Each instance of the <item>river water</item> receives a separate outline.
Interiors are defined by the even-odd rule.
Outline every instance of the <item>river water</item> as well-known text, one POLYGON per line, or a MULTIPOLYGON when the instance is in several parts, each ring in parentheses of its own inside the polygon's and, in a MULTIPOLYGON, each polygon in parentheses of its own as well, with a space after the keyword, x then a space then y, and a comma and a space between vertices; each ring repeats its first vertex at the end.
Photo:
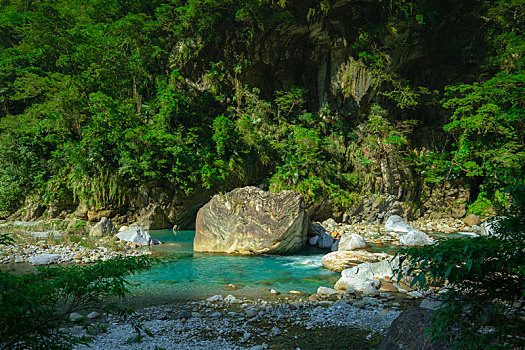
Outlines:
POLYGON ((286 256, 272 255, 242 256, 237 255, 198 253, 193 252, 193 245, 194 231, 150 230, 150 235, 164 243, 153 247, 154 255, 162 258, 162 263, 155 265, 150 269, 133 276, 128 279, 131 284, 131 291, 136 296, 147 295, 152 298, 179 299, 196 299, 223 291, 227 284, 234 284, 240 288, 235 294, 252 295, 270 295, 269 290, 273 289, 280 293, 287 293, 292 290, 308 293, 314 293, 320 285, 332 287, 341 275, 327 270, 322 267, 321 260, 327 251, 314 248, 308 248, 302 252, 286 256))

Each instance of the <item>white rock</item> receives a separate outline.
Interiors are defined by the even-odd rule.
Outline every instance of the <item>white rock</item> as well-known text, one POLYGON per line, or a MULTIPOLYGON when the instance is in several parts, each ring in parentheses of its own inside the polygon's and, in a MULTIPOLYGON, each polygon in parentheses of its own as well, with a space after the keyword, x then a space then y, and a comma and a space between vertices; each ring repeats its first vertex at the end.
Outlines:
POLYGON ((143 245, 148 245, 155 244, 153 240, 147 231, 143 228, 139 226, 134 226, 120 232, 116 235, 119 239, 124 241, 129 242, 135 243, 143 245))
POLYGON ((224 301, 228 303, 235 304, 241 304, 242 302, 242 301, 238 299, 234 296, 232 295, 228 295, 228 296, 224 298, 224 301))
POLYGON ((321 286, 320 286, 317 291, 317 294, 322 295, 329 295, 329 296, 338 294, 338 291, 334 289, 321 286))
POLYGON ((206 299, 206 301, 211 302, 216 302, 223 301, 224 299, 222 295, 215 295, 213 296, 212 296, 206 299))
POLYGON ((405 234, 400 237, 399 241, 401 245, 409 246, 413 246, 428 245, 433 244, 433 240, 424 233, 424 232, 416 230, 413 230, 405 234))
POLYGON ((128 226, 124 225, 125 226, 121 226, 118 231, 119 232, 121 232, 129 228, 128 226))
POLYGON ((414 229, 401 217, 397 215, 391 215, 387 220, 384 227, 385 231, 399 233, 407 233, 414 229))
POLYGON ((359 235, 354 233, 350 234, 349 233, 345 233, 341 238, 338 249, 340 251, 349 251, 363 248, 367 247, 367 243, 363 237, 359 235))
POLYGON ((47 265, 55 263, 61 258, 61 254, 40 254, 29 258, 29 262, 33 265, 47 265))

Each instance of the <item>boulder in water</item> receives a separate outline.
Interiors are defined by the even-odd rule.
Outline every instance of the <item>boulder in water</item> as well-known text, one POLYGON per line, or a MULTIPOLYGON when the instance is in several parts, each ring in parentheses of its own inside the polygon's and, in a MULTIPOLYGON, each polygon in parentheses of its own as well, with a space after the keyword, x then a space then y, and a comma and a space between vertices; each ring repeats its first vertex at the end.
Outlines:
POLYGON ((207 204, 200 209, 197 215, 194 245, 194 250, 200 252, 220 252, 242 254, 280 254, 300 251, 306 244, 309 222, 304 209, 302 196, 298 193, 293 191, 284 191, 280 193, 271 193, 252 186, 236 189, 226 194, 215 195, 207 204))

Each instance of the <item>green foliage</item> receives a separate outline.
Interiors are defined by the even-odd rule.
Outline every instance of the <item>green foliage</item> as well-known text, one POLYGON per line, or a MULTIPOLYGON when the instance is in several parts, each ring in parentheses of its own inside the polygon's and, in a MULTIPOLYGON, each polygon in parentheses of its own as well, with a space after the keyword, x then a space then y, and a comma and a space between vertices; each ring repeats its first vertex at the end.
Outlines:
MULTIPOLYGON (((0 332, 0 348, 5 349, 70 349, 77 344, 87 344, 90 339, 83 337, 76 337, 67 332, 64 327, 69 321, 69 315, 73 312, 83 312, 94 309, 116 314, 126 320, 134 312, 109 300, 113 298, 121 299, 128 293, 126 276, 148 268, 152 262, 150 258, 144 257, 118 258, 90 266, 61 266, 40 268, 38 272, 20 276, 16 276, 9 273, 0 272, 0 321, 3 326, 0 332)), ((140 324, 131 322, 137 332, 144 330, 140 324)))
MULTIPOLYGON (((495 235, 466 239, 452 239, 440 242, 433 246, 406 249, 398 254, 405 257, 410 266, 405 275, 414 275, 412 285, 416 284, 425 289, 433 285, 447 286, 440 309, 433 315, 432 336, 434 340, 440 338, 454 343, 455 347, 463 349, 498 348, 524 345, 523 339, 515 336, 514 325, 524 325, 517 316, 525 310, 523 300, 525 293, 525 187, 521 186, 512 189, 512 203, 495 224, 495 235)), ((404 273, 398 270, 400 279, 404 273)))

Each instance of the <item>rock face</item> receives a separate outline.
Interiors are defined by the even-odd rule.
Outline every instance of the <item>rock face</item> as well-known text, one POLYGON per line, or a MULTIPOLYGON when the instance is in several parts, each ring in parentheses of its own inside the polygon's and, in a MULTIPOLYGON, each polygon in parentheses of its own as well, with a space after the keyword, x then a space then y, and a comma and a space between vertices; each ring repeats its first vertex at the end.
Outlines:
POLYGON ((158 244, 159 242, 151 237, 147 231, 143 228, 139 226, 133 226, 120 232, 116 235, 119 239, 124 241, 144 245, 158 244))
POLYGON ((440 342, 433 344, 426 333, 426 329, 432 324, 430 318, 433 311, 421 307, 412 307, 401 314, 398 318, 394 320, 379 348, 381 350, 443 350, 451 348, 440 342))
POLYGON ((111 221, 111 220, 106 217, 102 217, 100 221, 94 226, 90 229, 89 236, 94 237, 98 237, 109 236, 115 234, 117 231, 116 227, 115 227, 111 221))
POLYGON ((363 237, 357 234, 348 234, 344 233, 339 243, 338 250, 343 251, 347 251, 359 249, 367 247, 367 243, 363 237))
POLYGON ((200 252, 221 252, 241 254, 279 254, 299 251, 305 246, 308 229, 308 219, 304 210, 302 197, 299 193, 291 191, 284 191, 278 194, 266 192, 256 187, 245 187, 236 189, 224 195, 215 195, 197 214, 194 250, 200 252))
POLYGON ((325 255, 322 259, 322 263, 325 268, 332 271, 339 272, 344 270, 355 266, 360 264, 364 262, 378 262, 389 257, 389 255, 381 253, 377 254, 372 253, 365 251, 336 251, 325 255))

